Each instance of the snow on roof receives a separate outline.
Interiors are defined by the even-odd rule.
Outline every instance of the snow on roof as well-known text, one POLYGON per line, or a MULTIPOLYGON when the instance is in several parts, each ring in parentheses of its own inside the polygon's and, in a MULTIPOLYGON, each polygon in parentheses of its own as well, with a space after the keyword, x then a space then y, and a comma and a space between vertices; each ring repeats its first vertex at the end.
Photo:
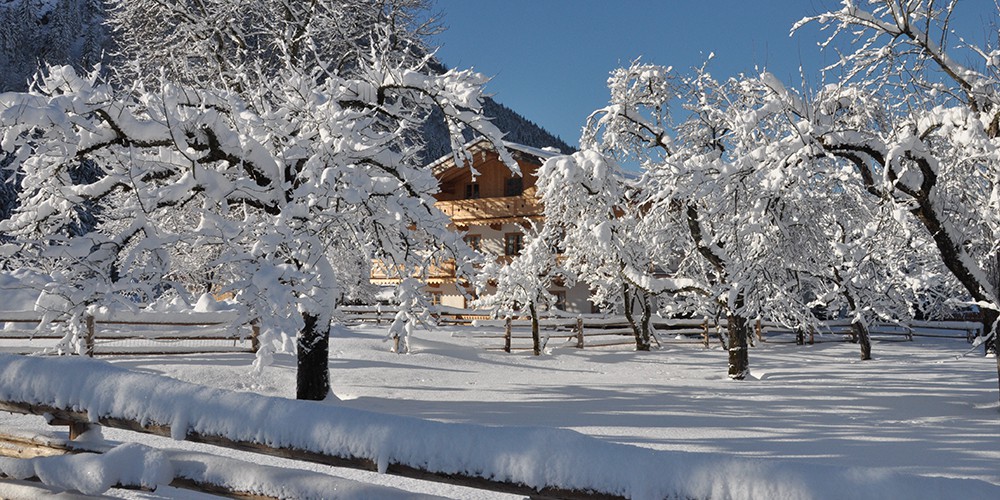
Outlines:
MULTIPOLYGON (((563 154, 562 152, 551 148, 547 148, 543 149, 512 142, 504 141, 503 145, 509 150, 522 153, 543 160, 563 154)), ((438 173, 448 168, 454 167, 455 154, 449 153, 428 164, 428 166, 433 172, 438 173)), ((463 144, 463 149, 473 152, 481 150, 490 151, 494 150, 493 146, 486 138, 480 137, 463 144)))

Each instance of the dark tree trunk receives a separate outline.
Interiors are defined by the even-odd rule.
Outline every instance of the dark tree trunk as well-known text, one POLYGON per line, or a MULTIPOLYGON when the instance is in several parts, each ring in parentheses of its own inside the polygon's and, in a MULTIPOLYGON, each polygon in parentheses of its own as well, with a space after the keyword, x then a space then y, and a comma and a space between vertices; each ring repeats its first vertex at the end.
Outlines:
POLYGON ((508 315, 505 319, 504 347, 503 350, 507 353, 511 352, 512 321, 512 317, 508 315))
MULTIPOLYGON (((744 380, 749 373, 749 364, 747 338, 749 334, 749 321, 740 315, 731 312, 727 315, 728 323, 728 338, 729 368, 728 375, 730 379, 737 380, 744 380)), ((742 305, 742 299, 738 299, 738 304, 742 305)))
POLYGON ((987 336, 994 331, 993 343, 987 343, 984 348, 988 354, 992 353, 996 357, 997 363, 998 388, 1000 388, 1000 353, 1000 331, 995 331, 997 319, 1000 319, 1000 313, 990 309, 983 309, 983 335, 987 336))
POLYGON ((531 316, 531 329, 533 345, 533 354, 538 357, 541 353, 541 344, 539 332, 539 325, 537 311, 534 303, 529 303, 529 309, 531 316))
POLYGON ((1000 333, 994 336, 993 349, 994 356, 996 357, 997 363, 998 387, 1000 387, 1000 333))
MULTIPOLYGON (((860 319, 856 319, 851 323, 852 335, 852 341, 858 342, 860 346, 861 360, 871 360, 871 345, 869 332, 867 328, 860 319)), ((857 315, 858 306, 852 294, 845 288, 843 294, 848 303, 851 313, 857 315)), ((841 281, 836 269, 833 269, 839 285, 841 281)))
MULTIPOLYGON (((651 344, 651 340, 654 339, 651 328, 651 323, 652 307, 650 301, 649 294, 644 291, 642 293, 643 300, 641 304, 642 308, 641 327, 641 333, 642 341, 645 346, 645 350, 650 350, 651 344)), ((657 339, 657 343, 659 346, 659 342, 657 339)))
POLYGON ((851 326, 853 334, 857 339, 860 346, 861 360, 871 360, 871 344, 869 332, 866 326, 861 321, 854 321, 851 326))
POLYGON ((636 323, 633 313, 634 298, 627 285, 623 284, 622 292, 623 296, 623 308, 625 316, 633 332, 635 341, 635 349, 638 351, 649 351, 650 348, 647 331, 644 339, 643 332, 639 324, 636 323))
POLYGON ((329 361, 329 324, 320 324, 318 316, 303 312, 304 327, 299 333, 297 341, 297 373, 296 398, 303 400, 324 400, 329 394, 330 390, 329 361))

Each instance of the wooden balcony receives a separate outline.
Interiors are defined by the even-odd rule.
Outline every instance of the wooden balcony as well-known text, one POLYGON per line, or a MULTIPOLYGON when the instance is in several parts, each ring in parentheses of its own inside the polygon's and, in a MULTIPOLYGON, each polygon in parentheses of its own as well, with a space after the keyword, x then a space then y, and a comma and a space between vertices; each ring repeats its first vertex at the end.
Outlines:
MULTIPOLYGON (((429 267, 425 272, 422 270, 413 274, 413 277, 418 278, 429 284, 454 282, 456 277, 456 266, 454 260, 448 260, 429 267)), ((396 284, 400 282, 399 276, 400 272, 399 268, 388 268, 380 262, 375 262, 372 268, 370 278, 372 283, 380 285, 396 284)))
POLYGON ((499 197, 442 201, 435 202, 435 206, 449 216, 456 225, 481 224, 488 224, 508 222, 519 222, 526 218, 537 218, 543 215, 542 203, 529 193, 521 196, 499 197))

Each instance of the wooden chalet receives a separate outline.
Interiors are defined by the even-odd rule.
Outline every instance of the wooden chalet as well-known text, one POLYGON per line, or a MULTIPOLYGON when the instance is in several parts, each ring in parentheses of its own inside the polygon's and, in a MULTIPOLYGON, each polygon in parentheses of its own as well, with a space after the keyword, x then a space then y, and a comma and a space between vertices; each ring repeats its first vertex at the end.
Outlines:
MULTIPOLYGON (((464 233, 465 240, 472 248, 501 260, 511 258, 519 253, 522 246, 524 229, 530 221, 544 223, 542 204, 536 195, 536 172, 546 159, 556 156, 561 153, 512 143, 505 144, 522 170, 520 176, 514 174, 502 162, 491 144, 483 138, 465 145, 472 157, 472 167, 478 173, 474 179, 469 165, 457 164, 454 155, 444 156, 429 165, 440 183, 440 191, 436 196, 435 206, 451 218, 452 229, 464 233)), ((460 291, 453 264, 446 263, 428 271, 426 291, 432 303, 451 307, 464 308, 470 306, 460 291)), ((561 286, 554 287, 549 291, 555 296, 555 307, 570 312, 591 312, 588 288, 579 285, 571 289, 561 286)), ((379 272, 373 272, 372 281, 377 284, 390 285, 398 282, 379 272)))

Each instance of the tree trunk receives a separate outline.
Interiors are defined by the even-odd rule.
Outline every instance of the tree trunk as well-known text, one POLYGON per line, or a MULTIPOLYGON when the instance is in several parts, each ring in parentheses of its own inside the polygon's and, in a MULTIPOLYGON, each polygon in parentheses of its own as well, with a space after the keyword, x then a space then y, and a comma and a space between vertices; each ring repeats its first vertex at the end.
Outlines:
POLYGON ((993 348, 994 355, 997 361, 998 388, 1000 385, 1000 334, 996 334, 994 337, 993 348))
MULTIPOLYGON (((843 294, 847 301, 851 312, 855 317, 851 324, 852 336, 852 342, 855 341, 859 343, 860 347, 862 361, 871 359, 871 344, 869 332, 867 328, 862 321, 861 315, 858 311, 858 305, 851 293, 845 287, 843 294)), ((833 271, 840 285, 840 277, 835 268, 833 271)))
POLYGON ((750 333, 749 323, 748 319, 732 311, 739 310, 743 305, 743 298, 741 294, 736 298, 736 302, 727 314, 728 326, 728 338, 729 368, 728 375, 731 380, 744 380, 749 374, 749 363, 747 339, 750 333))
MULTIPOLYGON (((645 346, 645 350, 650 350, 653 337, 651 327, 651 322, 652 308, 649 297, 649 294, 643 291, 642 300, 641 335, 642 341, 645 346)), ((659 347, 659 342, 657 339, 657 343, 659 347)))
POLYGON ((329 361, 329 325, 320 324, 318 316, 303 312, 304 327, 299 333, 297 341, 297 373, 296 398, 303 400, 324 400, 329 394, 330 390, 329 361))
POLYGON ((633 331, 635 342, 635 349, 638 351, 649 351, 650 349, 648 338, 648 331, 644 342, 643 333, 640 327, 635 321, 633 313, 633 307, 634 303, 633 296, 629 289, 628 285, 623 284, 622 292, 623 296, 623 310, 628 323, 633 331))
POLYGON ((505 319, 504 347, 504 352, 509 353, 511 352, 512 322, 512 318, 508 315, 505 319))
POLYGON ((997 371, 998 389, 1000 389, 1000 353, 1000 331, 995 331, 997 319, 1000 319, 1000 313, 990 309, 983 309, 983 335, 988 336, 992 331, 994 335, 992 343, 987 343, 984 347, 987 354, 991 353, 996 356, 997 364, 997 371))
MULTIPOLYGON (((990 335, 994 328, 994 324, 997 320, 1000 313, 989 309, 983 309, 982 330, 984 338, 990 335)), ((1000 336, 994 336, 992 343, 988 342, 984 342, 984 348, 987 354, 991 353, 996 353, 997 342, 996 341, 1000 336)))
POLYGON ((533 346, 533 354, 538 357, 541 353, 541 345, 539 331, 539 325, 537 311, 533 302, 529 304, 529 309, 531 316, 531 327, 533 346))
POLYGON ((860 358, 862 361, 871 359, 871 344, 869 332, 866 326, 860 321, 856 321, 851 324, 852 331, 860 346, 861 357, 860 358))

